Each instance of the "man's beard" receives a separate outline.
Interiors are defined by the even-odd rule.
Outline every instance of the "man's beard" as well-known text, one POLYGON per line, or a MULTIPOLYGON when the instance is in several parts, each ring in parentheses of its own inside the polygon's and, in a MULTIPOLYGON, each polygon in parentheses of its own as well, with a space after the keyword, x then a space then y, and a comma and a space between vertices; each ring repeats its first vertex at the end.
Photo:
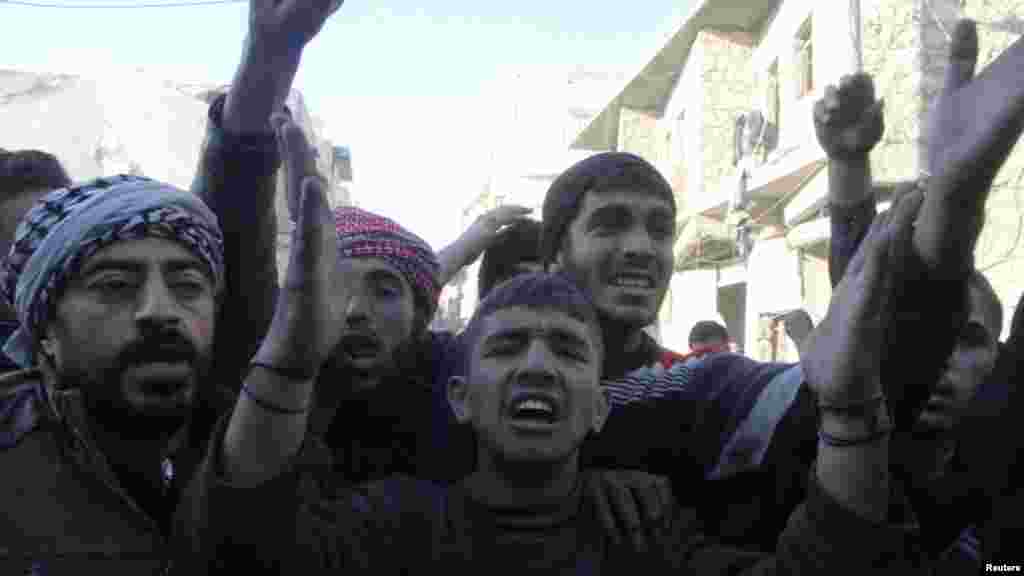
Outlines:
POLYGON ((89 420, 109 432, 121 433, 135 439, 166 437, 181 429, 188 421, 200 387, 209 373, 212 360, 208 353, 202 355, 191 342, 176 333, 165 333, 133 342, 123 349, 109 366, 99 371, 79 370, 65 370, 57 375, 58 387, 79 389, 89 420), (155 362, 186 362, 191 369, 187 382, 169 382, 165 385, 181 391, 187 390, 187 400, 172 405, 143 408, 130 404, 125 395, 123 378, 129 369, 155 362))

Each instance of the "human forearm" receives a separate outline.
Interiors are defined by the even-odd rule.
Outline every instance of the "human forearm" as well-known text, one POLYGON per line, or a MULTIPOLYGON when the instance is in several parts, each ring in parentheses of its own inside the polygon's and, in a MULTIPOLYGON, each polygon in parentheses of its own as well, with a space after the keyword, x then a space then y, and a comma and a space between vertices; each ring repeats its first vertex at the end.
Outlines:
POLYGON ((869 156, 865 155, 837 157, 830 158, 828 166, 829 188, 829 203, 844 206, 848 206, 861 203, 872 194, 872 179, 869 156))
POLYGON ((278 475, 299 450, 305 437, 306 427, 313 394, 313 379, 290 378, 262 367, 254 367, 246 379, 230 419, 223 445, 224 472, 228 481, 239 486, 256 486, 278 475))
POLYGON ((822 439, 819 443, 819 450, 817 462, 817 477, 824 490, 839 502, 864 518, 883 523, 887 518, 889 499, 889 449, 887 429, 890 425, 885 404, 876 407, 877 412, 869 416, 855 416, 823 412, 821 423, 822 439), (852 439, 869 439, 852 445, 843 446, 831 445, 837 440, 847 440, 852 439))
POLYGON ((451 281, 460 270, 474 262, 486 247, 487 238, 481 238, 481 234, 473 226, 454 242, 438 252, 440 285, 444 285, 451 281))
POLYGON ((301 50, 276 49, 259 41, 247 39, 242 58, 229 91, 224 110, 224 129, 234 134, 271 133, 270 117, 273 112, 282 110, 301 61, 301 50))
POLYGON ((274 205, 278 169, 281 163, 275 134, 236 135, 228 133, 223 127, 223 112, 226 96, 221 96, 211 104, 206 137, 200 163, 192 188, 216 214, 224 234, 225 284, 217 325, 231 328, 218 330, 215 345, 217 381, 239 384, 246 375, 246 365, 255 352, 270 322, 276 300, 278 277, 276 262, 277 220, 274 205))

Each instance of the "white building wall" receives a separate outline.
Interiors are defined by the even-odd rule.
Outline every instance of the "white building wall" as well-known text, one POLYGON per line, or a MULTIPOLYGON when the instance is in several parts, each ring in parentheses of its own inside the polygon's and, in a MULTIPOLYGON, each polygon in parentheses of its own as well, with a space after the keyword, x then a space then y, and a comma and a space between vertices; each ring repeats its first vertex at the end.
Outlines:
POLYGON ((744 348, 748 355, 755 356, 758 350, 757 341, 759 334, 759 320, 762 314, 786 312, 802 306, 802 289, 800 271, 799 255, 788 247, 784 237, 761 241, 755 244, 748 262, 748 279, 746 313, 746 339, 744 348))
POLYGON ((697 89, 702 81, 702 73, 704 65, 703 51, 696 42, 678 83, 677 92, 683 98, 680 105, 685 112, 683 128, 687 133, 684 156, 687 160, 686 183, 687 196, 691 204, 698 204, 704 193, 704 172, 702 162, 692 160, 702 158, 703 142, 703 90, 697 89))
POLYGON ((670 291, 663 305, 669 310, 663 310, 660 334, 663 346, 676 351, 684 353, 689 350, 688 339, 689 333, 695 323, 702 320, 722 321, 717 312, 717 273, 713 270, 696 270, 673 274, 670 283, 670 291))

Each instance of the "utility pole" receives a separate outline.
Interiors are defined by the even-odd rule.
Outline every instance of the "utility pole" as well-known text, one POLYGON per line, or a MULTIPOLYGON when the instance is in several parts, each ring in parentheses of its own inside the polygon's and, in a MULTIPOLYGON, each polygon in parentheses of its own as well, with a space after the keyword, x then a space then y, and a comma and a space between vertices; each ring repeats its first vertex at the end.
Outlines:
POLYGON ((852 45, 852 67, 854 74, 863 71, 862 42, 861 0, 850 0, 849 4, 850 20, 850 38, 852 45))

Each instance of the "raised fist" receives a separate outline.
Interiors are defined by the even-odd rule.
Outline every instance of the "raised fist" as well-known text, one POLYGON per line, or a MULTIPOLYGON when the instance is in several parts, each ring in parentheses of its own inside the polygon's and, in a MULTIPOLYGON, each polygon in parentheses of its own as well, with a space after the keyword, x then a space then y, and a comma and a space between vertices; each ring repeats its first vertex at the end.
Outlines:
POLYGON ((823 98, 815 103, 814 112, 815 131, 819 142, 830 158, 842 159, 866 157, 872 148, 879 142, 884 131, 883 110, 883 100, 876 101, 873 81, 867 73, 843 77, 838 88, 831 85, 827 87, 823 98))

